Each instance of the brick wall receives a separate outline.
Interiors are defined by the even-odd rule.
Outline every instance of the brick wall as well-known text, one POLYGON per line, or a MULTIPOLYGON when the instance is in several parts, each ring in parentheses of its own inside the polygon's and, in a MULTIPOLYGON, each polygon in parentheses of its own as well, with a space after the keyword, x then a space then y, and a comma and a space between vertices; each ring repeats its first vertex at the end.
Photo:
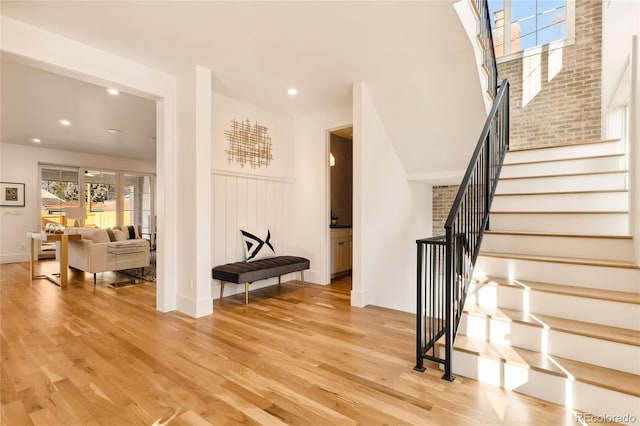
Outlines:
POLYGON ((432 192, 433 213, 432 214, 432 235, 435 236, 444 234, 444 225, 458 190, 459 186, 434 186, 432 192))
POLYGON ((602 35, 602 2, 593 0, 579 0, 575 6, 575 44, 553 52, 548 52, 506 62, 498 65, 499 79, 508 78, 511 85, 511 148, 520 148, 568 144, 601 139, 601 57, 602 35))

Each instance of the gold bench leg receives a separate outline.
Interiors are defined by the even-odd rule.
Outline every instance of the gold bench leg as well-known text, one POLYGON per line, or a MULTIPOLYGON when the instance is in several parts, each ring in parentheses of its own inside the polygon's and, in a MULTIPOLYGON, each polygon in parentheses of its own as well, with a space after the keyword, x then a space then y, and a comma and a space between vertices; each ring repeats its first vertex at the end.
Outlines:
POLYGON ((221 281, 220 294, 220 300, 222 300, 223 296, 224 289, 225 283, 224 281, 221 281))
POLYGON ((245 282, 245 304, 248 304, 249 298, 249 282, 245 282))

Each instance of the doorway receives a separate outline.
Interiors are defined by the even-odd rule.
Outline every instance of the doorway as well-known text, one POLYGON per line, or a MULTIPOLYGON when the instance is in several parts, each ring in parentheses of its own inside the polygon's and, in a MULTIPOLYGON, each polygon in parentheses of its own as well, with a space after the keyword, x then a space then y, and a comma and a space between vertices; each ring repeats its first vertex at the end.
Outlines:
POLYGON ((329 157, 330 221, 329 231, 330 251, 330 273, 332 285, 351 290, 352 255, 353 193, 353 127, 348 127, 329 131, 329 157))

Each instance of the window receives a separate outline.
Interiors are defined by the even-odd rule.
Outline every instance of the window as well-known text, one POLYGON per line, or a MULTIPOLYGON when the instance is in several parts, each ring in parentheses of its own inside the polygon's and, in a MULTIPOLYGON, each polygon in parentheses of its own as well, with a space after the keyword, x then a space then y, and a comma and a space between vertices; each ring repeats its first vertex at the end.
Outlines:
POLYGON ((112 172, 96 170, 87 170, 84 172, 85 190, 85 205, 86 209, 85 226, 96 226, 102 228, 108 228, 117 225, 117 212, 116 173, 112 172))
POLYGON ((574 2, 566 0, 488 0, 496 57, 501 57, 542 45, 566 39, 573 38, 574 2), (504 31, 507 24, 508 30, 504 31))
POLYGON ((41 183, 41 219, 43 230, 47 223, 59 223, 65 226, 85 226, 107 228, 119 225, 138 225, 143 233, 151 235, 155 232, 155 207, 154 203, 155 185, 155 176, 148 174, 136 174, 119 171, 112 171, 89 168, 69 167, 43 164, 39 166, 41 183))
POLYGON ((152 176, 148 175, 142 175, 124 174, 123 181, 124 211, 123 225, 139 225, 143 234, 153 234, 153 225, 154 217, 152 217, 152 208, 154 188, 154 180, 152 176))

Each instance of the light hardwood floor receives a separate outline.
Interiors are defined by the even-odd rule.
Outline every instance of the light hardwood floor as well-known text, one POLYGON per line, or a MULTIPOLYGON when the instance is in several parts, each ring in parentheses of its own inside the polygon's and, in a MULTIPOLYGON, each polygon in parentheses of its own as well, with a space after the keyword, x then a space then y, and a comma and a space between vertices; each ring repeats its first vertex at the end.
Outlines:
MULTIPOLYGON (((115 290, 100 284, 94 291, 91 275, 72 271, 69 288, 63 290, 45 280, 28 281, 29 266, 25 263, 0 265, 1 303, 1 375, 2 425, 102 425, 153 424, 188 425, 254 424, 373 425, 431 424, 452 425, 576 425, 574 417, 564 408, 459 377, 452 384, 442 380, 437 366, 422 373, 414 372, 414 315, 375 307, 351 308, 346 285, 321 286, 311 284, 302 289, 296 281, 251 292, 251 304, 244 306, 242 293, 214 303, 214 315, 196 320, 178 313, 163 314, 155 310, 155 284, 147 283, 115 290)), ((57 263, 39 261, 39 268, 56 270, 57 263)))

